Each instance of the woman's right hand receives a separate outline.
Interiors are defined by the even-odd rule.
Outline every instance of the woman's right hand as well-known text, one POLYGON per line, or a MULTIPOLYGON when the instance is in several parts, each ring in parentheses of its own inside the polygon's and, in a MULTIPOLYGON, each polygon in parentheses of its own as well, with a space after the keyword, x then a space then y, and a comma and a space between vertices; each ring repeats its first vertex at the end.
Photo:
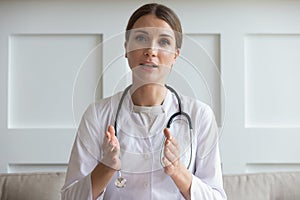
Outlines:
POLYGON ((104 137, 102 147, 102 151, 103 153, 102 158, 100 162, 94 169, 91 174, 92 186, 92 191, 93 199, 97 199, 103 192, 109 183, 111 179, 114 175, 115 174, 115 170, 120 170, 121 168, 120 153, 120 146, 117 137, 115 136, 115 132, 114 127, 110 125, 107 130, 104 137))
POLYGON ((101 163, 111 168, 116 170, 120 170, 121 169, 120 152, 120 146, 117 138, 115 135, 115 130, 113 126, 111 125, 110 125, 107 130, 104 137, 103 142, 102 148, 103 156, 101 160, 101 163))

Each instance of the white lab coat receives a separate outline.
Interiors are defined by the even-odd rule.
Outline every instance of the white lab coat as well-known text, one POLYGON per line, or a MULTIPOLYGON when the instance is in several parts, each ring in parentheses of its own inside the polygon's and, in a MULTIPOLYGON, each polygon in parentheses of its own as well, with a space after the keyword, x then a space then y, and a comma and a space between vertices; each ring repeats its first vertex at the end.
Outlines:
MULTIPOLYGON (((162 107, 162 113, 158 115, 151 126, 145 127, 139 115, 133 111, 133 105, 129 92, 125 97, 118 118, 118 139, 120 143, 122 167, 122 176, 127 179, 127 184, 125 188, 116 188, 114 182, 118 174, 117 172, 104 191, 97 199, 122 200, 128 200, 141 199, 145 200, 168 199, 172 200, 184 198, 170 177, 165 173, 160 161, 161 155, 161 149, 164 138, 163 130, 166 126, 167 122, 171 115, 178 111, 178 102, 175 95, 172 92, 168 91, 162 107)), ((193 174, 192 183, 190 191, 192 200, 211 200, 215 199, 222 200, 226 199, 226 195, 223 188, 221 168, 218 144, 218 130, 212 110, 205 104, 188 97, 180 95, 182 103, 182 110, 190 115, 194 127, 192 144, 191 146, 189 138, 188 141, 189 145, 182 149, 184 153, 181 158, 183 162, 187 165, 190 157, 190 149, 192 145, 192 153, 189 171, 193 174)), ((122 93, 119 93, 111 97, 104 99, 99 102, 90 105, 84 114, 79 127, 70 158, 65 184, 62 189, 62 200, 92 200, 91 183, 91 172, 100 161, 102 155, 101 148, 104 134, 108 126, 114 124, 116 112, 122 93)), ((173 129, 171 124, 170 131, 179 142, 189 137, 189 133, 182 133, 178 131, 180 123, 186 124, 186 120, 183 116, 178 116, 183 120, 175 120, 173 129)))

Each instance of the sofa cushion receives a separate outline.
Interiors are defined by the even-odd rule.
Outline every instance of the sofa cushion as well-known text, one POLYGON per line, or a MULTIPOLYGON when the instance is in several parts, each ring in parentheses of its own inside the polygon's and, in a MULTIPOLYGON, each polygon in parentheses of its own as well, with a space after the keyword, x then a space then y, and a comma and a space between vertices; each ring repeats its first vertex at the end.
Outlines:
POLYGON ((3 200, 60 200, 60 192, 63 185, 65 177, 65 173, 56 173, 50 172, 52 173, 27 173, 21 174, 23 173, 17 174, 0 174, 0 199, 3 200))
POLYGON ((223 180, 224 184, 224 188, 227 194, 228 200, 290 200, 300 200, 300 172, 275 172, 273 173, 263 173, 251 174, 229 175, 224 175, 223 180))

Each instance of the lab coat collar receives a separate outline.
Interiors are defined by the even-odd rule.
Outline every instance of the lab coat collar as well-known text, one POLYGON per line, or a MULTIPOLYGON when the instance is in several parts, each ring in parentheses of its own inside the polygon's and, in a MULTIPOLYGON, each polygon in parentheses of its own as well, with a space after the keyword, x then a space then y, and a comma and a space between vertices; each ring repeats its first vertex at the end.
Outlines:
MULTIPOLYGON (((163 113, 158 115, 158 117, 154 122, 149 132, 147 130, 139 121, 135 116, 134 110, 133 108, 134 104, 133 104, 131 96, 129 91, 126 95, 125 95, 123 103, 121 106, 120 112, 118 118, 118 132, 125 134, 130 134, 134 132, 134 135, 129 135, 127 136, 142 138, 146 138, 154 136, 158 134, 163 133, 163 130, 166 126, 168 120, 172 113, 176 112, 178 109, 178 104, 177 100, 175 96, 171 91, 167 90, 166 96, 162 106, 163 113), (133 127, 139 131, 132 131, 133 127)), ((119 105, 115 105, 116 107, 119 105)))

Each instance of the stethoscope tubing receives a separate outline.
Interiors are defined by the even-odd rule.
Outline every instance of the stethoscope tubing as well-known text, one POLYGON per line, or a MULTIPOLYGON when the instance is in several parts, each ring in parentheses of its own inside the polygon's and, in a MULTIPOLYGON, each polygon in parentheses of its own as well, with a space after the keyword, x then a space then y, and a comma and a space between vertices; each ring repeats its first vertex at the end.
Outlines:
MULTIPOLYGON (((174 121, 175 117, 182 115, 183 116, 187 119, 189 126, 190 132, 189 130, 190 138, 190 155, 189 162, 187 166, 187 169, 189 169, 191 164, 192 157, 192 153, 193 145, 192 146, 193 141, 192 136, 193 138, 193 128, 190 116, 185 112, 182 111, 181 102, 180 98, 177 92, 171 87, 167 85, 164 86, 171 91, 175 95, 178 102, 178 112, 172 114, 167 123, 166 127, 169 128, 170 128, 173 121, 174 121)), ((128 85, 130 86, 126 87, 123 93, 119 102, 115 118, 114 126, 115 132, 115 136, 118 137, 118 132, 117 128, 118 118, 121 108, 122 105, 125 97, 132 85, 128 85)), ((163 166, 162 162, 161 160, 161 165, 163 166)), ((162 151, 161 152, 162 154, 162 151)))

